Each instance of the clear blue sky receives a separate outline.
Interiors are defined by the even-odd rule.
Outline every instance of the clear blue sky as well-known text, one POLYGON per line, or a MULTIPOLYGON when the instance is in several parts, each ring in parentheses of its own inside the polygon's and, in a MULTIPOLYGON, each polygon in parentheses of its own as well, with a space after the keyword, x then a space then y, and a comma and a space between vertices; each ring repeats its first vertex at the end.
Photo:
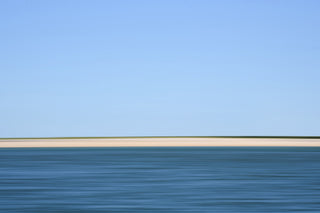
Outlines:
POLYGON ((0 56, 0 137, 86 136, 211 135, 320 135, 320 0, 267 0, 263 1, 247 0, 163 0, 159 1, 123 0, 67 0, 1 0, 0 5, 0 37, 1 41, 0 56))

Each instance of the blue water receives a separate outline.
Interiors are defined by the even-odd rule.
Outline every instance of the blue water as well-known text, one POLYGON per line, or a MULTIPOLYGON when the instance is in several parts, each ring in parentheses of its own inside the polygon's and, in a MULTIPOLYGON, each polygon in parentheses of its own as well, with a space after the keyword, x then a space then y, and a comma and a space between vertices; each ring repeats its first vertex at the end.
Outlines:
POLYGON ((48 212, 122 212, 126 213, 135 212, 165 213, 186 212, 201 212, 205 213, 220 212, 236 213, 243 212, 255 212, 259 213, 268 212, 320 212, 320 148, 215 148, 210 148, 33 148, 0 149, 0 213, 15 212, 41 213, 48 212))

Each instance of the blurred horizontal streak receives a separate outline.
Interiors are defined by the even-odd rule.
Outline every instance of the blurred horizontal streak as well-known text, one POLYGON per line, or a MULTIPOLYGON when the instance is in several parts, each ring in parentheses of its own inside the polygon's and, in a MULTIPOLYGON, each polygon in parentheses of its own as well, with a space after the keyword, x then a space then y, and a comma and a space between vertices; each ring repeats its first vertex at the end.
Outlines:
POLYGON ((319 199, 320 195, 320 148, 316 147, 198 147, 150 147, 114 148, 28 148, 0 149, 0 212, 140 212, 211 212, 274 212, 318 212, 320 205, 319 199))

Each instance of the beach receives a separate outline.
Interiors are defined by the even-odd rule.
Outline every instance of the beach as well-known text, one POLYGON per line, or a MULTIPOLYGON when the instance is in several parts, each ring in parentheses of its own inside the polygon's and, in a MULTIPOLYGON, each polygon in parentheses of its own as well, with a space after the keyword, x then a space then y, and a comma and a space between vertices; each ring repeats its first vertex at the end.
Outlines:
POLYGON ((251 147, 249 146, 258 147, 291 147, 320 147, 320 139, 290 138, 201 138, 191 138, 187 137, 171 138, 164 138, 69 138, 65 138, 61 139, 57 138, 35 139, 0 139, 0 148, 44 147, 230 147, 251 147))

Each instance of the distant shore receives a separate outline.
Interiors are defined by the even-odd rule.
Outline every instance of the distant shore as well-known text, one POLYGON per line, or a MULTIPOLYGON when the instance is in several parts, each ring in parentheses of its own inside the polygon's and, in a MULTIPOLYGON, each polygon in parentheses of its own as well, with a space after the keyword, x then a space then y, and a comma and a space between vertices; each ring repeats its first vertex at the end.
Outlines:
POLYGON ((262 137, 258 136, 250 137, 198 137, 193 137, 111 137, 103 138, 105 137, 88 138, 90 137, 82 138, 4 138, 0 139, 0 148, 47 147, 226 147, 230 146, 239 147, 271 147, 275 146, 280 147, 280 146, 287 147, 320 147, 320 137, 262 137))

